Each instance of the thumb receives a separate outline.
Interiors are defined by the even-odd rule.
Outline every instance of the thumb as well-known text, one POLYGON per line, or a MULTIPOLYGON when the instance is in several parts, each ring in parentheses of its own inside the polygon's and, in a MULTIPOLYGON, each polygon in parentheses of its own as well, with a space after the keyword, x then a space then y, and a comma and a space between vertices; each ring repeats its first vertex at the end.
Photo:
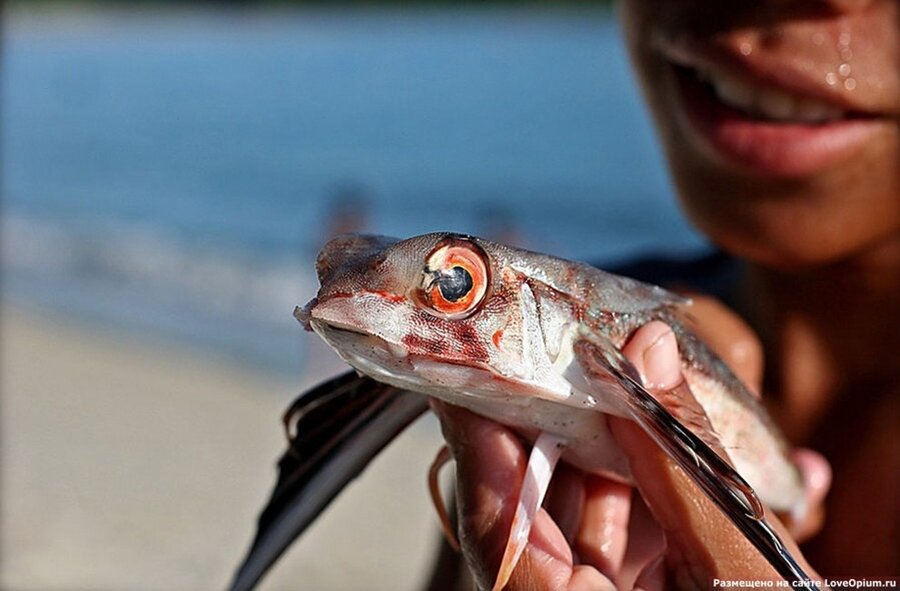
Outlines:
MULTIPOLYGON (((611 417, 609 422, 613 435, 629 459, 636 485, 655 519, 665 531, 667 543, 666 562, 672 581, 677 588, 711 588, 713 579, 744 580, 780 579, 778 574, 724 515, 700 490, 679 466, 672 460, 633 421, 611 417)), ((671 329, 661 322, 653 322, 638 330, 624 349, 625 354, 638 370, 651 393, 656 396, 667 393, 677 387, 680 391, 690 393, 684 386, 676 339, 671 329)), ((766 518, 786 543, 790 551, 807 570, 811 571, 781 524, 767 511, 766 518)))

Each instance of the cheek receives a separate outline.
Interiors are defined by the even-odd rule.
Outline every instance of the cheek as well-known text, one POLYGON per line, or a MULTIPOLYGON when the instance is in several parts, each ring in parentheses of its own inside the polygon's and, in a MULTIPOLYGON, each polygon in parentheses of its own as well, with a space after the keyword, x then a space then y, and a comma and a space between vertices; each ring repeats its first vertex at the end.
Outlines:
POLYGON ((628 0, 617 3, 617 14, 621 31, 629 54, 630 61, 643 88, 646 93, 652 94, 652 83, 654 79, 649 72, 652 61, 648 43, 650 36, 650 26, 652 22, 648 20, 648 2, 641 0, 628 0))
POLYGON ((617 4, 617 13, 635 79, 641 90, 645 104, 652 118, 654 126, 665 145, 676 151, 684 150, 684 138, 679 135, 677 122, 679 115, 675 97, 677 89, 672 72, 668 64, 651 46, 651 41, 658 33, 654 31, 654 23, 667 22, 671 20, 679 20, 678 11, 675 6, 681 3, 670 0, 662 3, 654 0, 625 0, 617 4))
POLYGON ((725 250, 759 263, 777 267, 792 267, 825 263, 852 255, 877 244, 900 230, 900 163, 900 131, 894 126, 854 158, 814 178, 778 182, 768 179, 747 177, 690 162, 676 162, 673 168, 681 199, 687 214, 698 228, 725 250))

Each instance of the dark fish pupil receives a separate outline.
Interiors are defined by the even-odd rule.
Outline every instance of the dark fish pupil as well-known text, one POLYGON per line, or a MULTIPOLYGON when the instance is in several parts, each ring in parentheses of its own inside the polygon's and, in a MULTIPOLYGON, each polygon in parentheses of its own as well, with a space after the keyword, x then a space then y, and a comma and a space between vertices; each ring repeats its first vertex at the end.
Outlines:
POLYGON ((460 266, 454 266, 448 271, 441 274, 438 280, 438 285, 441 293, 444 299, 451 302, 455 302, 464 297, 470 292, 473 286, 473 279, 469 272, 460 266))

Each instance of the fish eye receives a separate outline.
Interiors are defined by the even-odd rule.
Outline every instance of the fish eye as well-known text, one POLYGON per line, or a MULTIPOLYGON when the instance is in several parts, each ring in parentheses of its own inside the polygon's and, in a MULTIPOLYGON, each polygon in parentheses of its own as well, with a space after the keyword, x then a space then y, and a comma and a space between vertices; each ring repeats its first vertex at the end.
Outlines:
POLYGON ((467 270, 460 266, 456 265, 446 272, 440 272, 437 282, 440 291, 443 298, 449 302, 456 302, 465 297, 473 289, 473 279, 471 275, 467 270))
POLYGON ((487 290, 488 278, 486 256, 480 248, 467 240, 456 239, 439 244, 426 259, 421 288, 421 298, 431 312, 450 319, 464 318, 473 312, 479 306, 487 290))

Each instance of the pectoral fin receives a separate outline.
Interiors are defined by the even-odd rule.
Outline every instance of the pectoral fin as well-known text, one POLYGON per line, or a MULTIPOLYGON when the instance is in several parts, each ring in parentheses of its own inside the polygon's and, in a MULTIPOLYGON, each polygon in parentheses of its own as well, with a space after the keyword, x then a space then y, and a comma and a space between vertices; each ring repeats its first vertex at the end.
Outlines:
POLYGON ((450 451, 447 445, 443 445, 439 450, 429 470, 428 481, 429 490, 433 504, 438 515, 446 541, 451 548, 456 552, 460 552, 460 547, 454 527, 441 493, 439 478, 440 471, 452 458, 450 451))
POLYGON ((665 407, 643 387, 638 372, 617 348, 603 339, 580 339, 574 343, 574 350, 582 371, 584 383, 597 389, 598 396, 609 392, 611 375, 620 389, 620 397, 626 411, 723 512, 779 573, 789 581, 810 579, 790 554, 777 534, 765 521, 763 506, 752 489, 725 459, 725 455, 714 434, 702 408, 684 397, 672 398, 664 396, 665 407), (697 432, 687 428, 684 423, 691 425, 697 432), (711 448, 718 448, 718 453, 711 448))
POLYGON ((313 389, 296 400, 285 414, 284 423, 290 445, 280 460, 278 479, 269 501, 259 518, 256 536, 230 586, 231 591, 246 591, 252 589, 269 568, 296 537, 302 533, 343 489, 399 433, 427 409, 427 402, 424 396, 394 388, 348 372, 313 389))
POLYGON ((506 586, 513 571, 527 545, 530 531, 535 517, 542 503, 550 482, 552 474, 564 447, 564 441, 559 437, 543 432, 535 442, 531 452, 519 496, 510 532, 493 590, 500 591, 506 586))

